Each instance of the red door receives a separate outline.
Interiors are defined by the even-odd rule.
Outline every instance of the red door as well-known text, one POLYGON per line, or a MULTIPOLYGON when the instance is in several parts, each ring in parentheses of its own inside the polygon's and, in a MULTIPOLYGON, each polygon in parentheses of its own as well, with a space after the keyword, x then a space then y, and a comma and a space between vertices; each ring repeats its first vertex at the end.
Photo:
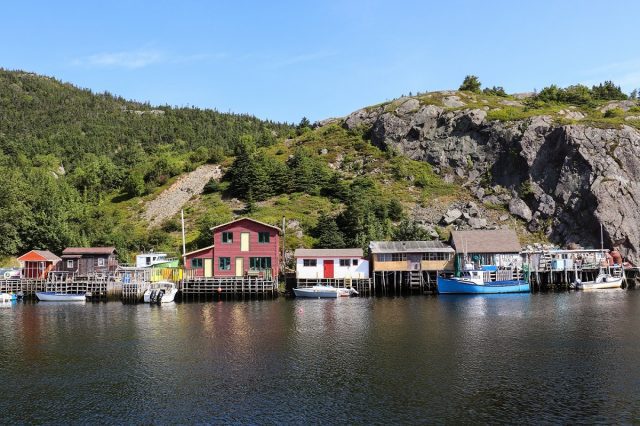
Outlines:
POLYGON ((324 278, 334 278, 334 260, 324 260, 324 265, 323 263, 324 269, 324 278))

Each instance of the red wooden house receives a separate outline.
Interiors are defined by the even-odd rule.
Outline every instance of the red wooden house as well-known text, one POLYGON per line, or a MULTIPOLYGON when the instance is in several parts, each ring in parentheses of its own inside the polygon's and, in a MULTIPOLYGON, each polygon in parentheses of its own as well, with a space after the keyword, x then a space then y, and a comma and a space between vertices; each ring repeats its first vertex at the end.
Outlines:
POLYGON ((185 268, 193 270, 192 274, 196 276, 208 276, 210 270, 214 277, 233 277, 260 276, 268 279, 277 277, 279 273, 280 252, 279 248, 280 228, 249 218, 242 218, 211 228, 213 232, 213 247, 209 247, 185 254, 185 268))
POLYGON ((189 252, 184 255, 184 266, 187 271, 188 278, 199 277, 213 277, 213 269, 214 247, 213 245, 206 247, 189 252))
POLYGON ((49 272, 55 268, 61 260, 59 257, 47 250, 32 250, 16 259, 20 262, 20 264, 22 271, 22 277, 32 279, 46 279, 49 272))

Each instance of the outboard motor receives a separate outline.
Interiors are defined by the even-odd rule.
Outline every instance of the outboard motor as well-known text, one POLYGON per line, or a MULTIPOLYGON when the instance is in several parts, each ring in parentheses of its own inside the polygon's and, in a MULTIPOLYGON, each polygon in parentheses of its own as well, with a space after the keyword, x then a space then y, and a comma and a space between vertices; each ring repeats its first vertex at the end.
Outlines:
POLYGON ((153 303, 156 301, 157 293, 157 289, 156 291, 155 289, 151 291, 150 298, 150 302, 153 303))
POLYGON ((157 295, 156 297, 156 301, 158 305, 160 305, 163 297, 164 295, 164 290, 160 290, 157 295))

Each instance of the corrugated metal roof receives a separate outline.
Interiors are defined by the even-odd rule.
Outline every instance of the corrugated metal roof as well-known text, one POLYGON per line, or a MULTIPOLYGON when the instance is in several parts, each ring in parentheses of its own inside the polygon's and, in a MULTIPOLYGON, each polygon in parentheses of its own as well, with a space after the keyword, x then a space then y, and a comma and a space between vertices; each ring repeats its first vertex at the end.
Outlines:
POLYGON ((332 249, 313 249, 297 248, 294 253, 294 257, 359 257, 359 258, 363 257, 363 250, 358 248, 332 249))
POLYGON ((485 230, 463 231, 451 231, 451 238, 452 244, 458 252, 475 253, 518 253, 522 250, 517 235, 514 230, 507 229, 501 230, 485 230))
POLYGON ((63 255, 74 255, 95 254, 105 254, 109 255, 115 252, 115 247, 68 247, 63 250, 63 255))
POLYGON ((369 246, 372 253, 417 253, 440 252, 454 252, 453 248, 449 245, 440 241, 372 241, 369 246))

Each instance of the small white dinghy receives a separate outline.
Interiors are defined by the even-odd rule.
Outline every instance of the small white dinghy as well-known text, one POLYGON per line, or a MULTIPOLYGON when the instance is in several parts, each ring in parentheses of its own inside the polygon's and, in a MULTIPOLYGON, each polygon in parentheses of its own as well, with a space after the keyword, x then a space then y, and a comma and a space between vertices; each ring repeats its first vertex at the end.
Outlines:
POLYGON ((606 289, 621 288, 623 277, 615 277, 610 274, 606 273, 601 273, 596 277, 595 281, 589 281, 583 282, 579 280, 576 280, 575 285, 578 290, 606 289))
POLYGON ((86 293, 71 293, 49 292, 36 292, 36 296, 39 301, 64 302, 78 302, 86 300, 86 293))
POLYGON ((175 296, 178 290, 174 283, 166 281, 162 281, 160 282, 152 283, 150 288, 146 290, 143 297, 144 303, 158 304, 174 302, 175 296))
POLYGON ((353 294, 357 295, 358 293, 355 289, 351 288, 338 288, 328 285, 316 285, 311 287, 305 288, 297 288, 293 289, 294 293, 296 297, 313 298, 330 298, 345 297, 349 296, 353 294))
POLYGON ((0 303, 3 303, 15 301, 17 300, 17 296, 16 294, 4 293, 0 293, 0 303))

